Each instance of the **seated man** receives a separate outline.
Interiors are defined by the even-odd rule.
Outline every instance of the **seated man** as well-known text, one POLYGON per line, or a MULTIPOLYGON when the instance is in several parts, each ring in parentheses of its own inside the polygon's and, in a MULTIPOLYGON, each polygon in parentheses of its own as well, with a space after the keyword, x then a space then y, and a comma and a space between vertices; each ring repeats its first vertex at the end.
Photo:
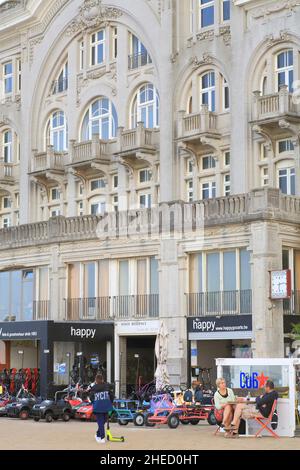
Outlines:
POLYGON ((268 380, 265 385, 265 394, 261 395, 262 396, 256 398, 256 405, 248 405, 244 403, 240 403, 236 405, 233 420, 231 426, 233 434, 237 434, 239 427, 241 419, 254 419, 255 417, 262 416, 266 418, 270 415, 274 402, 274 401, 278 399, 278 394, 274 387, 274 383, 270 380, 268 380))

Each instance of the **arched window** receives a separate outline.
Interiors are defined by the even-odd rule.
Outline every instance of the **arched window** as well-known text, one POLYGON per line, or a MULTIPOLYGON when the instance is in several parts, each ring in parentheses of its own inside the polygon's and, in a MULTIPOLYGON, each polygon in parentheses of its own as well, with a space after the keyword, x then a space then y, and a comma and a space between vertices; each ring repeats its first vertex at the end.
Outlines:
POLYGON ((203 105, 207 105, 209 110, 210 111, 214 112, 216 107, 215 104, 216 89, 215 82, 215 72, 213 71, 209 71, 211 72, 206 73, 200 77, 200 84, 201 104, 203 105))
POLYGON ((117 113, 113 104, 108 98, 104 97, 93 102, 89 107, 84 117, 82 126, 81 135, 81 140, 84 141, 91 140, 93 135, 98 135, 100 139, 107 140, 114 138, 116 136, 116 132, 118 125, 117 113))
POLYGON ((148 83, 140 87, 135 97, 132 105, 131 122, 131 127, 134 128, 136 127, 138 122, 143 122, 145 128, 155 128, 159 126, 159 96, 157 91, 153 84, 148 83))
POLYGON ((2 156, 4 163, 12 163, 13 159, 12 139, 12 131, 10 130, 5 130, 3 133, 3 152, 2 156))
POLYGON ((56 111, 52 113, 48 122, 47 131, 47 144, 52 145, 55 151, 60 152, 66 151, 68 148, 68 133, 67 122, 63 111, 56 111))
POLYGON ((293 92, 294 71, 293 54, 293 50, 285 50, 278 54, 276 58, 276 70, 277 82, 278 92, 282 85, 287 85, 289 92, 293 92))

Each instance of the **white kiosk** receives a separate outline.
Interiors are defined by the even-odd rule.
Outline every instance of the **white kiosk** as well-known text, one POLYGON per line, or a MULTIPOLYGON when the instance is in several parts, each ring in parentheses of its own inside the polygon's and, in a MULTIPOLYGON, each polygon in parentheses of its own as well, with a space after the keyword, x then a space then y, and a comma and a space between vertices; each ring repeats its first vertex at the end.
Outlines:
MULTIPOLYGON (((217 371, 218 377, 224 377, 229 388, 233 388, 236 395, 245 396, 249 394, 253 397, 261 395, 264 386, 267 379, 272 380, 279 395, 277 410, 278 410, 278 426, 275 432, 280 436, 294 437, 296 425, 295 418, 296 388, 296 367, 300 365, 300 359, 262 358, 244 359, 222 358, 216 359, 217 371)), ((247 427, 247 435, 254 435, 258 428, 258 424, 253 420, 248 420, 247 427)), ((265 430, 262 435, 269 435, 265 430)))

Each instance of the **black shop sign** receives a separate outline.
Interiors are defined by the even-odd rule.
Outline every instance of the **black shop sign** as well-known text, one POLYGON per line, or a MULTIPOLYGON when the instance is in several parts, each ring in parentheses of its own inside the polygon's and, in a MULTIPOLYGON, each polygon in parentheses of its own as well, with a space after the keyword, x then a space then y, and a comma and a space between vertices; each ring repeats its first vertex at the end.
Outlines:
POLYGON ((252 334, 252 315, 235 315, 227 316, 216 316, 202 317, 188 318, 187 323, 188 336, 190 340, 207 339, 236 339, 251 338, 252 334))

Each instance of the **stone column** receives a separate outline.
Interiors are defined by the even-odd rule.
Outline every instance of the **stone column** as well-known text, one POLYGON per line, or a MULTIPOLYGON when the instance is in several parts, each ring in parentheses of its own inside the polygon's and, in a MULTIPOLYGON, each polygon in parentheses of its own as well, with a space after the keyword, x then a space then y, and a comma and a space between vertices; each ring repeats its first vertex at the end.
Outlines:
POLYGON ((252 298, 253 326, 253 341, 252 345, 254 357, 284 357, 283 314, 283 310, 282 301, 272 301, 269 299, 270 293, 270 271, 282 269, 282 243, 279 234, 279 224, 265 221, 252 222, 251 229, 252 269, 252 298))
POLYGON ((170 59, 173 51, 173 39, 172 35, 173 27, 173 22, 171 2, 167 2, 162 12, 161 20, 160 51, 160 61, 158 65, 160 72, 160 87, 159 91, 160 95, 160 177, 161 181, 160 192, 160 198, 161 202, 167 202, 174 199, 174 156, 173 133, 173 97, 172 93, 174 78, 172 63, 170 59))
POLYGON ((184 258, 179 258, 178 248, 176 240, 166 239, 161 241, 160 250, 159 284, 160 286, 160 319, 165 322, 169 334, 168 351, 168 359, 167 364, 171 385, 175 386, 179 386, 181 382, 186 381, 187 375, 187 343, 186 322, 184 304, 184 293, 180 287, 184 285, 183 279, 185 274, 185 262, 184 258))

